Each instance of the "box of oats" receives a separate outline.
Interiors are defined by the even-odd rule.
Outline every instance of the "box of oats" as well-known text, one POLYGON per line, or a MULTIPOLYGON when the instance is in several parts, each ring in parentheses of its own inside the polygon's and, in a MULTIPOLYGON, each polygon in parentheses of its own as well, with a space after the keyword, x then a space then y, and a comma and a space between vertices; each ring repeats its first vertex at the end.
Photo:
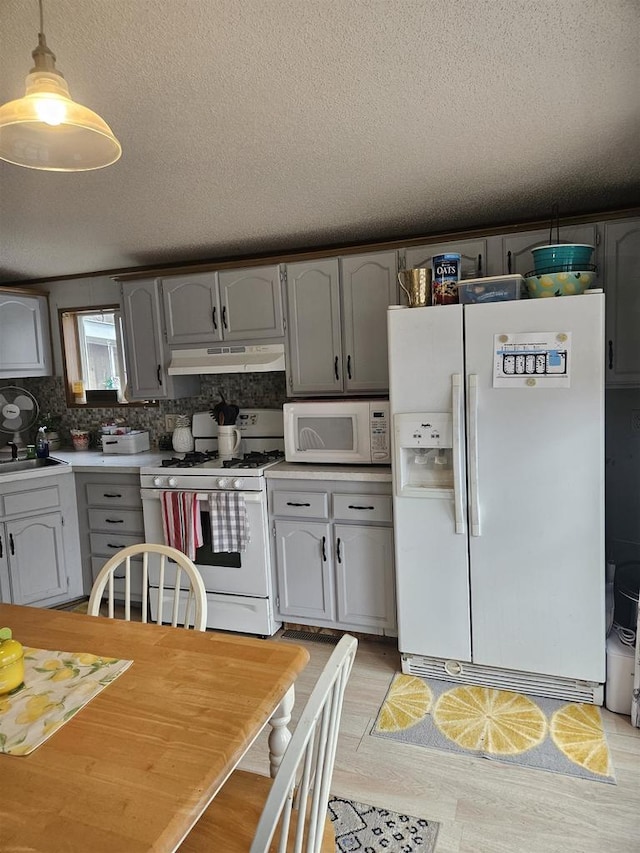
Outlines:
POLYGON ((456 304, 458 300, 458 293, 457 284, 460 278, 461 255, 457 253, 448 253, 432 256, 432 305, 456 304))

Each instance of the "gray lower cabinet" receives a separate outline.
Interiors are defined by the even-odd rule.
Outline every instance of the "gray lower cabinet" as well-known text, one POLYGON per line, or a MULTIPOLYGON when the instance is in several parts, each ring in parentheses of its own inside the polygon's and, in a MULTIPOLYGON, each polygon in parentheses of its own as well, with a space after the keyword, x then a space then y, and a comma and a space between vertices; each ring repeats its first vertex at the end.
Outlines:
POLYGON ((212 271, 164 278, 161 283, 168 345, 172 347, 204 345, 226 341, 258 341, 284 338, 284 322, 280 270, 278 264, 241 270, 212 271))
POLYGON ((397 303, 397 259, 395 251, 391 251, 289 264, 286 268, 286 287, 289 324, 288 335, 288 394, 298 396, 332 394, 376 394, 388 391, 387 336, 386 326, 387 306, 397 303))
POLYGON ((45 606, 54 605, 83 595, 73 475, 69 472, 62 475, 0 484, 0 597, 3 602, 26 605, 45 606))
MULTIPOLYGON (((80 535, 85 592, 89 592, 96 577, 106 562, 125 547, 145 541, 139 474, 110 473, 76 473, 76 487, 80 525, 80 535)), ((140 559, 133 559, 132 563, 132 599, 140 601, 142 594, 142 571, 140 559)), ((124 577, 122 572, 120 577, 116 573, 114 588, 117 596, 124 593, 124 577)))
POLYGON ((199 378, 195 376, 169 376, 167 371, 170 359, 170 351, 166 343, 160 293, 160 281, 156 279, 121 282, 121 306, 124 330, 124 342, 126 354, 130 399, 143 400, 173 399, 198 393, 199 387, 199 378))
POLYGON ((277 617, 286 622, 359 631, 376 634, 395 634, 396 619, 391 484, 350 481, 278 480, 269 482, 269 495, 277 589, 277 617))
POLYGON ((48 301, 46 295, 29 294, 18 291, 0 290, 0 378, 11 378, 47 376, 52 374, 52 364, 49 325, 48 301))

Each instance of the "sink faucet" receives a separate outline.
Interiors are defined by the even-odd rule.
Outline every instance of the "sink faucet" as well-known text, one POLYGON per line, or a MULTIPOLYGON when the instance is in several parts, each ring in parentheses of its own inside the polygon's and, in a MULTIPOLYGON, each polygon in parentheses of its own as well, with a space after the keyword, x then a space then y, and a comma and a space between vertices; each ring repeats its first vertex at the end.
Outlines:
POLYGON ((11 447, 11 456, 12 460, 17 460, 18 456, 18 447, 16 443, 12 441, 10 441, 6 444, 11 447))

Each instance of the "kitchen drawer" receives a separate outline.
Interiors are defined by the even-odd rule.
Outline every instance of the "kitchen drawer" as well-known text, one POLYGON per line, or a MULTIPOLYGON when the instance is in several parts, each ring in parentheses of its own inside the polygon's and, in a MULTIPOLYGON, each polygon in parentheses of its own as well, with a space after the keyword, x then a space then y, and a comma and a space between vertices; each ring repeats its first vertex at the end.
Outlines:
MULTIPOLYGON (((217 630, 239 632, 262 635, 269 635, 272 630, 268 599, 219 594, 208 592, 206 596, 207 600, 207 627, 217 630)), ((163 609, 163 622, 172 623, 173 592, 165 593, 163 609)), ((158 613, 158 590, 151 587, 149 591, 149 600, 152 620, 156 621, 158 613)), ((178 620, 184 619, 187 596, 186 592, 181 592, 178 620)))
POLYGON ((124 507, 137 508, 141 507, 140 485, 99 484, 90 483, 86 485, 87 501, 88 506, 102 507, 124 507))
POLYGON ((328 494, 324 492, 278 491, 273 491, 273 515, 293 517, 318 518, 328 518, 328 494))
POLYGON ((341 520, 352 520, 362 522, 392 522, 392 500, 391 495, 343 494, 333 493, 333 518, 341 520))
POLYGON ((111 556, 124 548, 134 544, 144 542, 144 534, 123 534, 115 530, 113 533, 90 533, 91 555, 99 555, 99 554, 111 556))
POLYGON ((26 515, 43 510, 60 506, 61 500, 58 485, 52 485, 33 489, 12 492, 4 491, 4 515, 9 516, 18 514, 26 515))
MULTIPOLYGON (((142 560, 133 558, 131 561, 131 593, 134 600, 142 601, 142 560)), ((124 599, 125 588, 124 571, 124 566, 120 566, 116 571, 114 578, 114 597, 124 599)), ((110 558, 106 556, 102 557, 91 557, 92 576, 95 581, 100 571, 110 558)), ((105 596, 108 592, 108 585, 105 590, 105 596)))
POLYGON ((113 531, 117 533, 130 533, 143 535, 144 530, 143 515, 142 510, 123 510, 116 507, 112 509, 89 509, 89 522, 91 531, 113 531))

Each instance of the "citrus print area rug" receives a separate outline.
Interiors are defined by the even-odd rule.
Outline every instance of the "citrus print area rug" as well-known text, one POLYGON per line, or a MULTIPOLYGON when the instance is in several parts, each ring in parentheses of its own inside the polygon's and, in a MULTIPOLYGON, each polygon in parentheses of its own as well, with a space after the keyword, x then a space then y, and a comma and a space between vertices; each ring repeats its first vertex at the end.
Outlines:
POLYGON ((616 784, 613 767, 599 710, 596 706, 517 693, 498 689, 423 678, 404 674, 395 674, 370 734, 418 746, 457 752, 607 783, 616 784))

